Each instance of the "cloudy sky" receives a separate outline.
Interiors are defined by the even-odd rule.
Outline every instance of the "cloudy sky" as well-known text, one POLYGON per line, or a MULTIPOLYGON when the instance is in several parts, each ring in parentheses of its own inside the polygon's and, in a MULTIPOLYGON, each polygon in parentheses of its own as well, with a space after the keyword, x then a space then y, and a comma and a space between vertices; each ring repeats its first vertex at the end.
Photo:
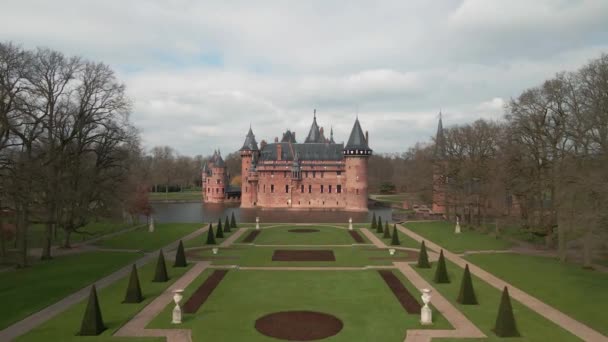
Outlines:
POLYGON ((18 43, 27 48, 43 46, 110 64, 126 84, 135 104, 131 120, 140 129, 144 146, 171 145, 184 155, 209 154, 217 147, 226 153, 240 149, 250 123, 258 140, 272 140, 287 129, 295 130, 300 141, 307 134, 316 107, 319 124, 327 129, 333 126, 337 142, 347 140, 357 112, 364 130, 369 130, 371 146, 376 152, 402 152, 418 141, 427 141, 435 131, 438 111, 443 110, 445 125, 467 122, 480 118, 501 119, 505 101, 561 70, 572 70, 608 50, 608 0, 491 0, 307 1, 161 1, 143 0, 69 1, 5 1, 0 12, 0 40, 18 43))

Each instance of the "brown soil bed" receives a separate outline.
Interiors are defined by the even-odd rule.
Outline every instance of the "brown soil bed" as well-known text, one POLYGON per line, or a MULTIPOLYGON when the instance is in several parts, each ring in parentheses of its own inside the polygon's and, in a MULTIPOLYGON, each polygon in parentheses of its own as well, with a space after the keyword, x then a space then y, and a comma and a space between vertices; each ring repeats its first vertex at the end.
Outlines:
POLYGON ((292 229, 288 230, 288 232, 299 233, 310 233, 317 232, 321 231, 319 229, 303 228, 295 228, 297 229, 292 229))
POLYGON ((343 322, 335 316, 319 312, 305 311, 286 311, 268 314, 256 320, 255 325, 256 330, 262 334, 282 340, 297 341, 310 341, 322 339, 336 335, 343 329, 343 322))
POLYGON ((348 231, 351 236, 355 241, 357 243, 364 243, 365 241, 359 233, 360 232, 354 231, 350 231, 350 230, 348 231))
POLYGON ((202 304, 206 301, 213 291, 219 284, 222 280, 228 271, 226 270, 215 270, 192 295, 188 300, 184 303, 183 308, 184 313, 196 313, 202 304))
POLYGON ((332 250, 275 250, 272 257, 272 261, 335 261, 335 257, 332 250))
POLYGON ((420 314, 421 305, 419 303, 412 295, 398 278, 394 275, 392 271, 388 270, 379 270, 378 272, 382 277, 385 282, 391 290, 395 295, 405 310, 410 314, 420 314))
POLYGON ((261 232, 260 230, 255 230, 253 231, 252 231, 247 235, 243 241, 243 242, 248 243, 250 243, 254 241, 255 239, 261 232))

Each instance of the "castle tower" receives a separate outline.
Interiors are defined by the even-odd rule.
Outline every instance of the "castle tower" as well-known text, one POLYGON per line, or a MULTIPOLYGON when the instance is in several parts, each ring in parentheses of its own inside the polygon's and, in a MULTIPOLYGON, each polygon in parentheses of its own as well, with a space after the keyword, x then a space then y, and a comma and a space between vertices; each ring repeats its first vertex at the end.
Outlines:
POLYGON ((346 186, 346 210, 359 211, 367 211, 368 189, 368 158, 372 155, 372 150, 368 147, 368 142, 361 128, 358 118, 357 118, 350 135, 348 142, 343 151, 345 162, 346 186))
POLYGON ((441 113, 440 111, 438 126, 435 141, 435 146, 433 164, 432 206, 432 211, 436 214, 446 214, 446 178, 445 174, 447 165, 446 154, 445 138, 443 130, 441 113))
POLYGON ((209 170, 207 167, 207 163, 205 162, 202 167, 201 170, 202 190, 202 194, 203 202, 207 202, 208 195, 206 190, 207 186, 207 178, 209 175, 209 170))
POLYGON ((226 197, 226 191, 228 184, 227 170, 226 165, 220 154, 219 150, 213 153, 213 155, 209 162, 209 170, 205 179, 206 180, 204 189, 206 202, 211 203, 223 203, 226 197))
POLYGON ((259 151, 258 146, 251 128, 250 128, 243 145, 244 146, 240 149, 241 161, 241 175, 242 179, 241 190, 241 208, 251 208, 256 206, 257 202, 258 177, 256 169, 256 161, 259 156, 259 151))

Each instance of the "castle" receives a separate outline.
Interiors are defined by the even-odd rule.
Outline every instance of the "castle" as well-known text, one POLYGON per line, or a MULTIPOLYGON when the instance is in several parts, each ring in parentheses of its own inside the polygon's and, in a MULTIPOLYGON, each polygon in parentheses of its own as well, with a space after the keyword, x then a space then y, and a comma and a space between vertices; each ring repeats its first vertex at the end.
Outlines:
POLYGON ((223 159, 219 150, 217 150, 203 167, 202 172, 202 189, 203 201, 206 203, 215 203, 238 202, 240 195, 240 189, 236 189, 230 186, 229 179, 230 179, 225 162, 223 159))
MULTIPOLYGON (((332 128, 329 139, 325 137, 323 128, 318 126, 315 113, 309 133, 303 143, 296 142, 296 133, 287 130, 280 141, 276 138, 273 144, 262 141, 259 147, 251 128, 247 134, 243 146, 240 150, 241 160, 241 178, 242 182, 240 194, 241 208, 250 208, 319 209, 358 211, 367 211, 368 185, 368 158, 373 154, 368 144, 368 135, 364 134, 357 117, 346 145, 334 141, 332 128)), ((204 201, 217 203, 228 200, 226 168, 218 152, 210 161, 211 171, 204 181, 204 201)))

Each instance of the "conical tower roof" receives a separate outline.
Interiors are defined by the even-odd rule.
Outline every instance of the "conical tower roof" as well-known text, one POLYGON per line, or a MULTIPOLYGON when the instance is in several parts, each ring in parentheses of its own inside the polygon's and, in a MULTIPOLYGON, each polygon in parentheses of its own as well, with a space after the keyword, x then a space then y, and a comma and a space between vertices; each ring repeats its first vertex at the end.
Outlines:
POLYGON ((345 145, 345 149, 354 149, 367 150, 371 150, 368 145, 366 138, 360 125, 358 118, 357 118, 353 127, 346 146, 345 145))
POLYGON ((316 109, 315 109, 313 118, 313 122, 311 126, 310 130, 305 140, 305 143, 321 143, 321 135, 319 127, 316 121, 316 109))
POLYGON ((256 140, 255 141, 255 136, 252 131, 252 128, 250 127, 244 143, 242 148, 239 150, 244 151, 248 150, 252 151, 256 151, 258 150, 258 146, 256 140))
POLYGON ((444 159, 446 156, 446 146, 445 139, 442 122, 442 115, 440 111, 439 115, 439 119, 437 131, 435 141, 435 146, 434 157, 437 159, 444 159))

